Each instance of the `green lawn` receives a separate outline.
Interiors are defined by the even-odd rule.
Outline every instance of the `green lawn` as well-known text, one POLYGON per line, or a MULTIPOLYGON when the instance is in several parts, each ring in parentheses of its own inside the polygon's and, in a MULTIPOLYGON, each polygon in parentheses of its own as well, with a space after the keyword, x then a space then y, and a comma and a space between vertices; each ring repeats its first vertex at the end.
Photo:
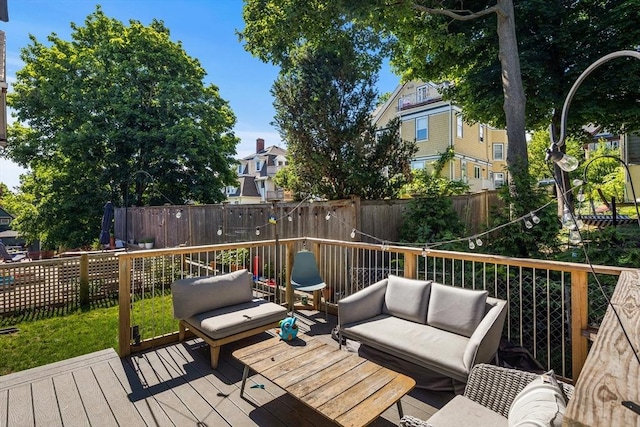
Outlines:
POLYGON ((78 310, 65 315, 33 320, 25 320, 11 326, 18 328, 18 332, 0 335, 0 376, 47 364, 111 347, 117 348, 118 336, 118 306, 106 308, 100 308, 87 311, 78 310))
MULTIPOLYGON (((0 335, 0 375, 4 375, 90 353, 108 348, 118 348, 118 323, 119 307, 115 305, 110 307, 100 307, 87 310, 62 310, 58 312, 41 312, 24 314, 18 319, 3 318, 0 328, 15 327, 19 332, 0 335)), ((140 331, 144 340, 149 338, 178 330, 177 321, 172 317, 171 295, 149 295, 143 300, 136 300, 133 305, 134 312, 133 322, 141 324, 140 331)))

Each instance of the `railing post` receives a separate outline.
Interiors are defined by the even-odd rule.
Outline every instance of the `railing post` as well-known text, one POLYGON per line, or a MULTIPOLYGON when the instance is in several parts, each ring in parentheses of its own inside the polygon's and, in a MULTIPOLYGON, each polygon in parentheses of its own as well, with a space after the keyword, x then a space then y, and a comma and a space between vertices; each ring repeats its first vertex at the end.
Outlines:
POLYGON ((89 303, 89 259, 87 253, 82 253, 80 256, 80 267, 79 274, 80 272, 79 283, 79 298, 81 306, 87 306, 89 303))
POLYGON ((416 270, 417 270, 416 265, 416 256, 409 252, 404 252, 404 278, 410 278, 414 279, 417 277, 416 270))
POLYGON ((293 310, 293 306, 294 298, 293 291, 291 283, 291 276, 292 268, 294 260, 294 252, 293 243, 286 243, 286 262, 285 266, 286 270, 285 280, 286 292, 286 300, 288 309, 291 311, 293 310))
POLYGON ((119 353, 120 357, 125 357, 131 354, 131 297, 130 293, 131 289, 130 273, 131 261, 129 257, 118 257, 119 265, 119 353))
POLYGON ((572 368, 572 377, 575 382, 578 378, 586 360, 588 353, 588 338, 582 335, 582 331, 587 329, 588 325, 588 273, 585 271, 571 271, 571 334, 572 368))

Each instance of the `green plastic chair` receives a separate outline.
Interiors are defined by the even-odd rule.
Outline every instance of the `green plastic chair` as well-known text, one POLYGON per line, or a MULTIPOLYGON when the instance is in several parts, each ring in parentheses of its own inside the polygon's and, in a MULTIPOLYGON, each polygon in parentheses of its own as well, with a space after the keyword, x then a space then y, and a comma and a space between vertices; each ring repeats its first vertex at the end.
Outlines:
MULTIPOLYGON (((314 254, 311 251, 303 250, 296 253, 293 264, 291 276, 291 284, 294 292, 296 291, 309 292, 318 291, 328 287, 320 275, 314 254)), ((327 304, 325 299, 325 318, 327 318, 327 304)), ((295 310, 292 310, 292 315, 294 314, 295 310)))

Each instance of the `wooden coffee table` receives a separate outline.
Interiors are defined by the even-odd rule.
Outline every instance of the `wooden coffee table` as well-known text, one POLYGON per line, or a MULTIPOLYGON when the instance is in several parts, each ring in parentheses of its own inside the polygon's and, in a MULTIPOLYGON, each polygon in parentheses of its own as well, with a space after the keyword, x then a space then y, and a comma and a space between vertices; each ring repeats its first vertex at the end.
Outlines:
POLYGON ((363 426, 369 424, 395 403, 402 418, 403 414, 400 399, 416 385, 412 378, 383 367, 349 352, 341 350, 318 339, 300 334, 296 340, 288 342, 276 337, 234 351, 232 355, 245 365, 241 388, 242 397, 250 368, 262 375, 314 410, 338 424, 345 426, 363 426))

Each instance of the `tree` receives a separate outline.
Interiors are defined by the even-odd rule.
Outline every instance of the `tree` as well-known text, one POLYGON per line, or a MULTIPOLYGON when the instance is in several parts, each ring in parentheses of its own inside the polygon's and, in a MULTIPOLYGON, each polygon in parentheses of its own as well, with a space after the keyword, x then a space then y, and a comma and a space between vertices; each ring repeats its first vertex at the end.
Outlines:
POLYGON ((410 175, 410 160, 416 150, 415 144, 400 140, 399 134, 399 121, 392 122, 387 129, 376 129, 371 120, 370 113, 373 109, 377 96, 374 86, 376 78, 364 67, 359 66, 369 57, 360 58, 352 48, 351 41, 340 36, 323 45, 304 45, 292 53, 292 66, 279 76, 272 88, 276 113, 274 122, 288 146, 289 165, 297 180, 297 192, 316 195, 332 199, 342 199, 355 195, 365 199, 375 199, 394 196, 410 175))
MULTIPOLYGON (((248 51, 262 59, 286 67, 290 65, 290 53, 297 46, 310 40, 317 43, 327 35, 327 28, 342 28, 361 50, 392 55, 392 62, 406 75, 412 77, 433 77, 437 75, 442 80, 455 77, 457 81, 474 68, 471 64, 453 64, 449 59, 452 53, 462 53, 467 39, 460 34, 450 34, 449 29, 454 21, 471 21, 491 16, 495 17, 498 50, 497 55, 501 71, 496 77, 500 81, 503 94, 503 108, 509 142, 507 160, 512 178, 523 176, 522 183, 528 182, 527 148, 525 134, 525 98, 522 84, 515 28, 515 14, 512 0, 496 0, 495 4, 487 7, 486 2, 471 2, 477 9, 456 10, 458 2, 435 2, 403 1, 390 3, 385 0, 333 1, 319 1, 312 5, 301 0, 247 0, 244 9, 245 28, 240 34, 248 51)), ((486 37, 486 33, 475 33, 474 38, 486 37)))
MULTIPOLYGON (((547 179, 553 178, 553 170, 550 164, 545 160, 546 150, 550 145, 550 136, 548 130, 540 130, 533 133, 528 144, 529 168, 532 178, 538 182, 547 179)), ((582 143, 575 138, 570 137, 565 140, 565 146, 566 153, 578 159, 583 159, 584 155, 582 147, 582 143)), ((582 175, 582 168, 580 168, 571 174, 577 177, 582 175)))
POLYGON ((180 44, 170 40, 169 30, 159 21, 154 20, 148 27, 135 20, 126 24, 106 17, 98 6, 81 27, 72 23, 71 41, 66 41, 53 34, 48 37, 48 46, 31 37, 31 43, 20 52, 25 65, 16 75, 14 90, 9 99, 18 120, 29 128, 17 124, 9 134, 8 157, 31 170, 29 179, 23 182, 21 191, 31 193, 37 217, 20 222, 25 228, 30 222, 38 223, 38 232, 47 234, 51 242, 74 247, 98 237, 102 207, 108 199, 119 205, 194 201, 213 204, 224 199, 222 188, 237 181, 230 167, 238 140, 232 133, 235 118, 227 102, 221 98, 217 86, 203 84, 205 72, 197 60, 188 56, 180 44))

